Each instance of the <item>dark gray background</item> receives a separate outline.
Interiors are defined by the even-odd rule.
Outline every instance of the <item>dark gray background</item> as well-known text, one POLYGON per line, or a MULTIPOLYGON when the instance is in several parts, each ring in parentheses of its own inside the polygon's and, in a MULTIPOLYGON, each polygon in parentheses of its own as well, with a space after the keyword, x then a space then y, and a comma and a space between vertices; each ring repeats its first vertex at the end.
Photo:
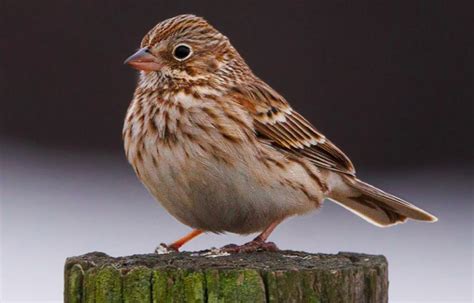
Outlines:
MULTIPOLYGON (((0 301, 25 300, 44 300, 61 301, 63 261, 66 257, 99 250, 115 256, 151 252, 158 243, 171 241, 188 232, 189 228, 177 222, 159 206, 138 181, 123 155, 121 137, 122 121, 135 85, 136 72, 123 65, 122 61, 136 49, 142 36, 159 21, 183 13, 194 13, 205 17, 228 37, 258 75, 285 96, 288 100, 352 158, 362 179, 396 194, 437 215, 440 220, 435 225, 412 222, 386 229, 377 228, 330 202, 326 202, 322 210, 307 216, 290 219, 277 228, 270 238, 282 248, 329 253, 352 251, 386 255, 389 261, 390 302, 472 302, 473 269, 472 114, 473 86, 472 11, 460 1, 386 1, 363 3, 359 1, 105 1, 0 1, 0 301)), ((183 248, 193 250, 244 242, 252 238, 233 235, 203 235, 183 248)))
POLYGON ((388 167, 439 165, 464 165, 473 155, 470 135, 473 89, 472 24, 468 18, 470 10, 462 6, 462 1, 388 1, 365 3, 357 1, 136 1, 7 1, 2 10, 2 36, 0 40, 2 101, 2 135, 20 139, 40 145, 71 150, 105 150, 116 153, 123 152, 120 133, 123 118, 134 88, 135 74, 121 62, 137 48, 143 35, 160 20, 182 13, 194 13, 205 17, 228 37, 258 75, 280 92, 318 128, 350 155, 356 165, 388 167))

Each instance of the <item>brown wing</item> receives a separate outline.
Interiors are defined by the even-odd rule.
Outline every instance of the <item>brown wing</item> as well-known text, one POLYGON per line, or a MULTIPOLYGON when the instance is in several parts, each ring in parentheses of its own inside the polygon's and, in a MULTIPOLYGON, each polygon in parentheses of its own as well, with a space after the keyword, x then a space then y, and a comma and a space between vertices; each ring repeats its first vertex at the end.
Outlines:
POLYGON ((231 96, 234 101, 240 104, 248 110, 254 118, 254 125, 257 135, 263 140, 270 143, 275 147, 299 156, 305 157, 317 166, 351 175, 355 175, 355 169, 349 158, 338 148, 323 135, 302 116, 297 112, 292 109, 285 99, 264 83, 260 81, 255 81, 254 84, 244 87, 234 88, 231 96))

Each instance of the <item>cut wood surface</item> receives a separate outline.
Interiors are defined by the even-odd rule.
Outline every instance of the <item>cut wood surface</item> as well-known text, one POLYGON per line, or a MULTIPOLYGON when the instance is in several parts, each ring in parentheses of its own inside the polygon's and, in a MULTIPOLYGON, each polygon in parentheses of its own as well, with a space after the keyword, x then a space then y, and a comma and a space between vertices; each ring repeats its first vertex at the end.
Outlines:
POLYGON ((67 259, 65 266, 65 281, 64 300, 69 303, 108 302, 269 302, 370 302, 382 303, 388 301, 388 281, 387 262, 384 256, 350 253, 326 254, 313 254, 302 252, 288 251, 245 253, 229 255, 211 251, 137 255, 113 258, 99 251, 67 259))

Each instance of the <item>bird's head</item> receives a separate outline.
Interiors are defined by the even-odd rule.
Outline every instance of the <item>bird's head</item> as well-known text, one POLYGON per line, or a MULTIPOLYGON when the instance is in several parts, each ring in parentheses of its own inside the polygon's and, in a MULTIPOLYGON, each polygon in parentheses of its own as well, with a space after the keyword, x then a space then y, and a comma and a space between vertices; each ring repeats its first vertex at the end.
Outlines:
POLYGON ((165 80, 173 82, 188 83, 210 80, 224 74, 233 68, 245 64, 226 37, 218 31, 202 18, 192 15, 180 15, 161 22, 149 31, 142 40, 139 51, 126 59, 125 63, 136 69, 141 71, 141 80, 148 84, 165 80), (232 68, 228 68, 230 62, 235 62, 232 68))

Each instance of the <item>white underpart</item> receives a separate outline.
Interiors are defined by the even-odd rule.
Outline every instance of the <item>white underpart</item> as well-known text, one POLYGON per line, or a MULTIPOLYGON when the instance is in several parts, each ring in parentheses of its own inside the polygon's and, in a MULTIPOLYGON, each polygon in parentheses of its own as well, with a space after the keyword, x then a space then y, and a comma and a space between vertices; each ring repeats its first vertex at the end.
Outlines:
MULTIPOLYGON (((169 132, 175 132, 178 140, 175 144, 162 144, 159 137, 147 136, 143 139, 144 149, 141 153, 144 162, 136 161, 136 155, 139 144, 137 137, 143 130, 138 127, 136 121, 132 121, 132 137, 128 143, 127 155, 147 188, 168 211, 180 221, 192 227, 217 232, 225 232, 248 233, 261 231, 274 221, 292 215, 304 213, 317 208, 325 196, 315 181, 310 178, 305 168, 294 162, 286 163, 284 169, 270 163, 271 170, 263 163, 259 156, 262 151, 276 161, 285 163, 286 159, 283 155, 269 146, 248 141, 240 125, 227 118, 214 101, 197 99, 190 95, 181 93, 165 102, 179 102, 185 109, 183 116, 175 107, 167 108, 169 118, 167 128, 169 132), (219 123, 233 136, 241 137, 244 143, 237 145, 223 138, 219 129, 214 128, 209 118, 202 109, 205 106, 220 116, 219 123), (184 131, 193 134, 203 146, 211 146, 204 150, 194 141, 189 140, 176 131, 176 122, 178 118, 184 131), (195 123, 209 125, 209 130, 205 131, 195 126, 195 123), (217 151, 226 161, 217 160, 213 155, 217 151), (303 187, 311 197, 310 199, 299 187, 303 187), (289 181, 294 187, 288 186, 289 181)), ((238 105, 227 109, 250 126, 252 122, 249 116, 238 105)), ((158 136, 164 136, 163 109, 153 118, 158 126, 158 136)), ((320 170, 308 163, 312 173, 318 175, 320 170)), ((210 94, 216 93, 208 88, 202 86, 201 91, 210 94)))

